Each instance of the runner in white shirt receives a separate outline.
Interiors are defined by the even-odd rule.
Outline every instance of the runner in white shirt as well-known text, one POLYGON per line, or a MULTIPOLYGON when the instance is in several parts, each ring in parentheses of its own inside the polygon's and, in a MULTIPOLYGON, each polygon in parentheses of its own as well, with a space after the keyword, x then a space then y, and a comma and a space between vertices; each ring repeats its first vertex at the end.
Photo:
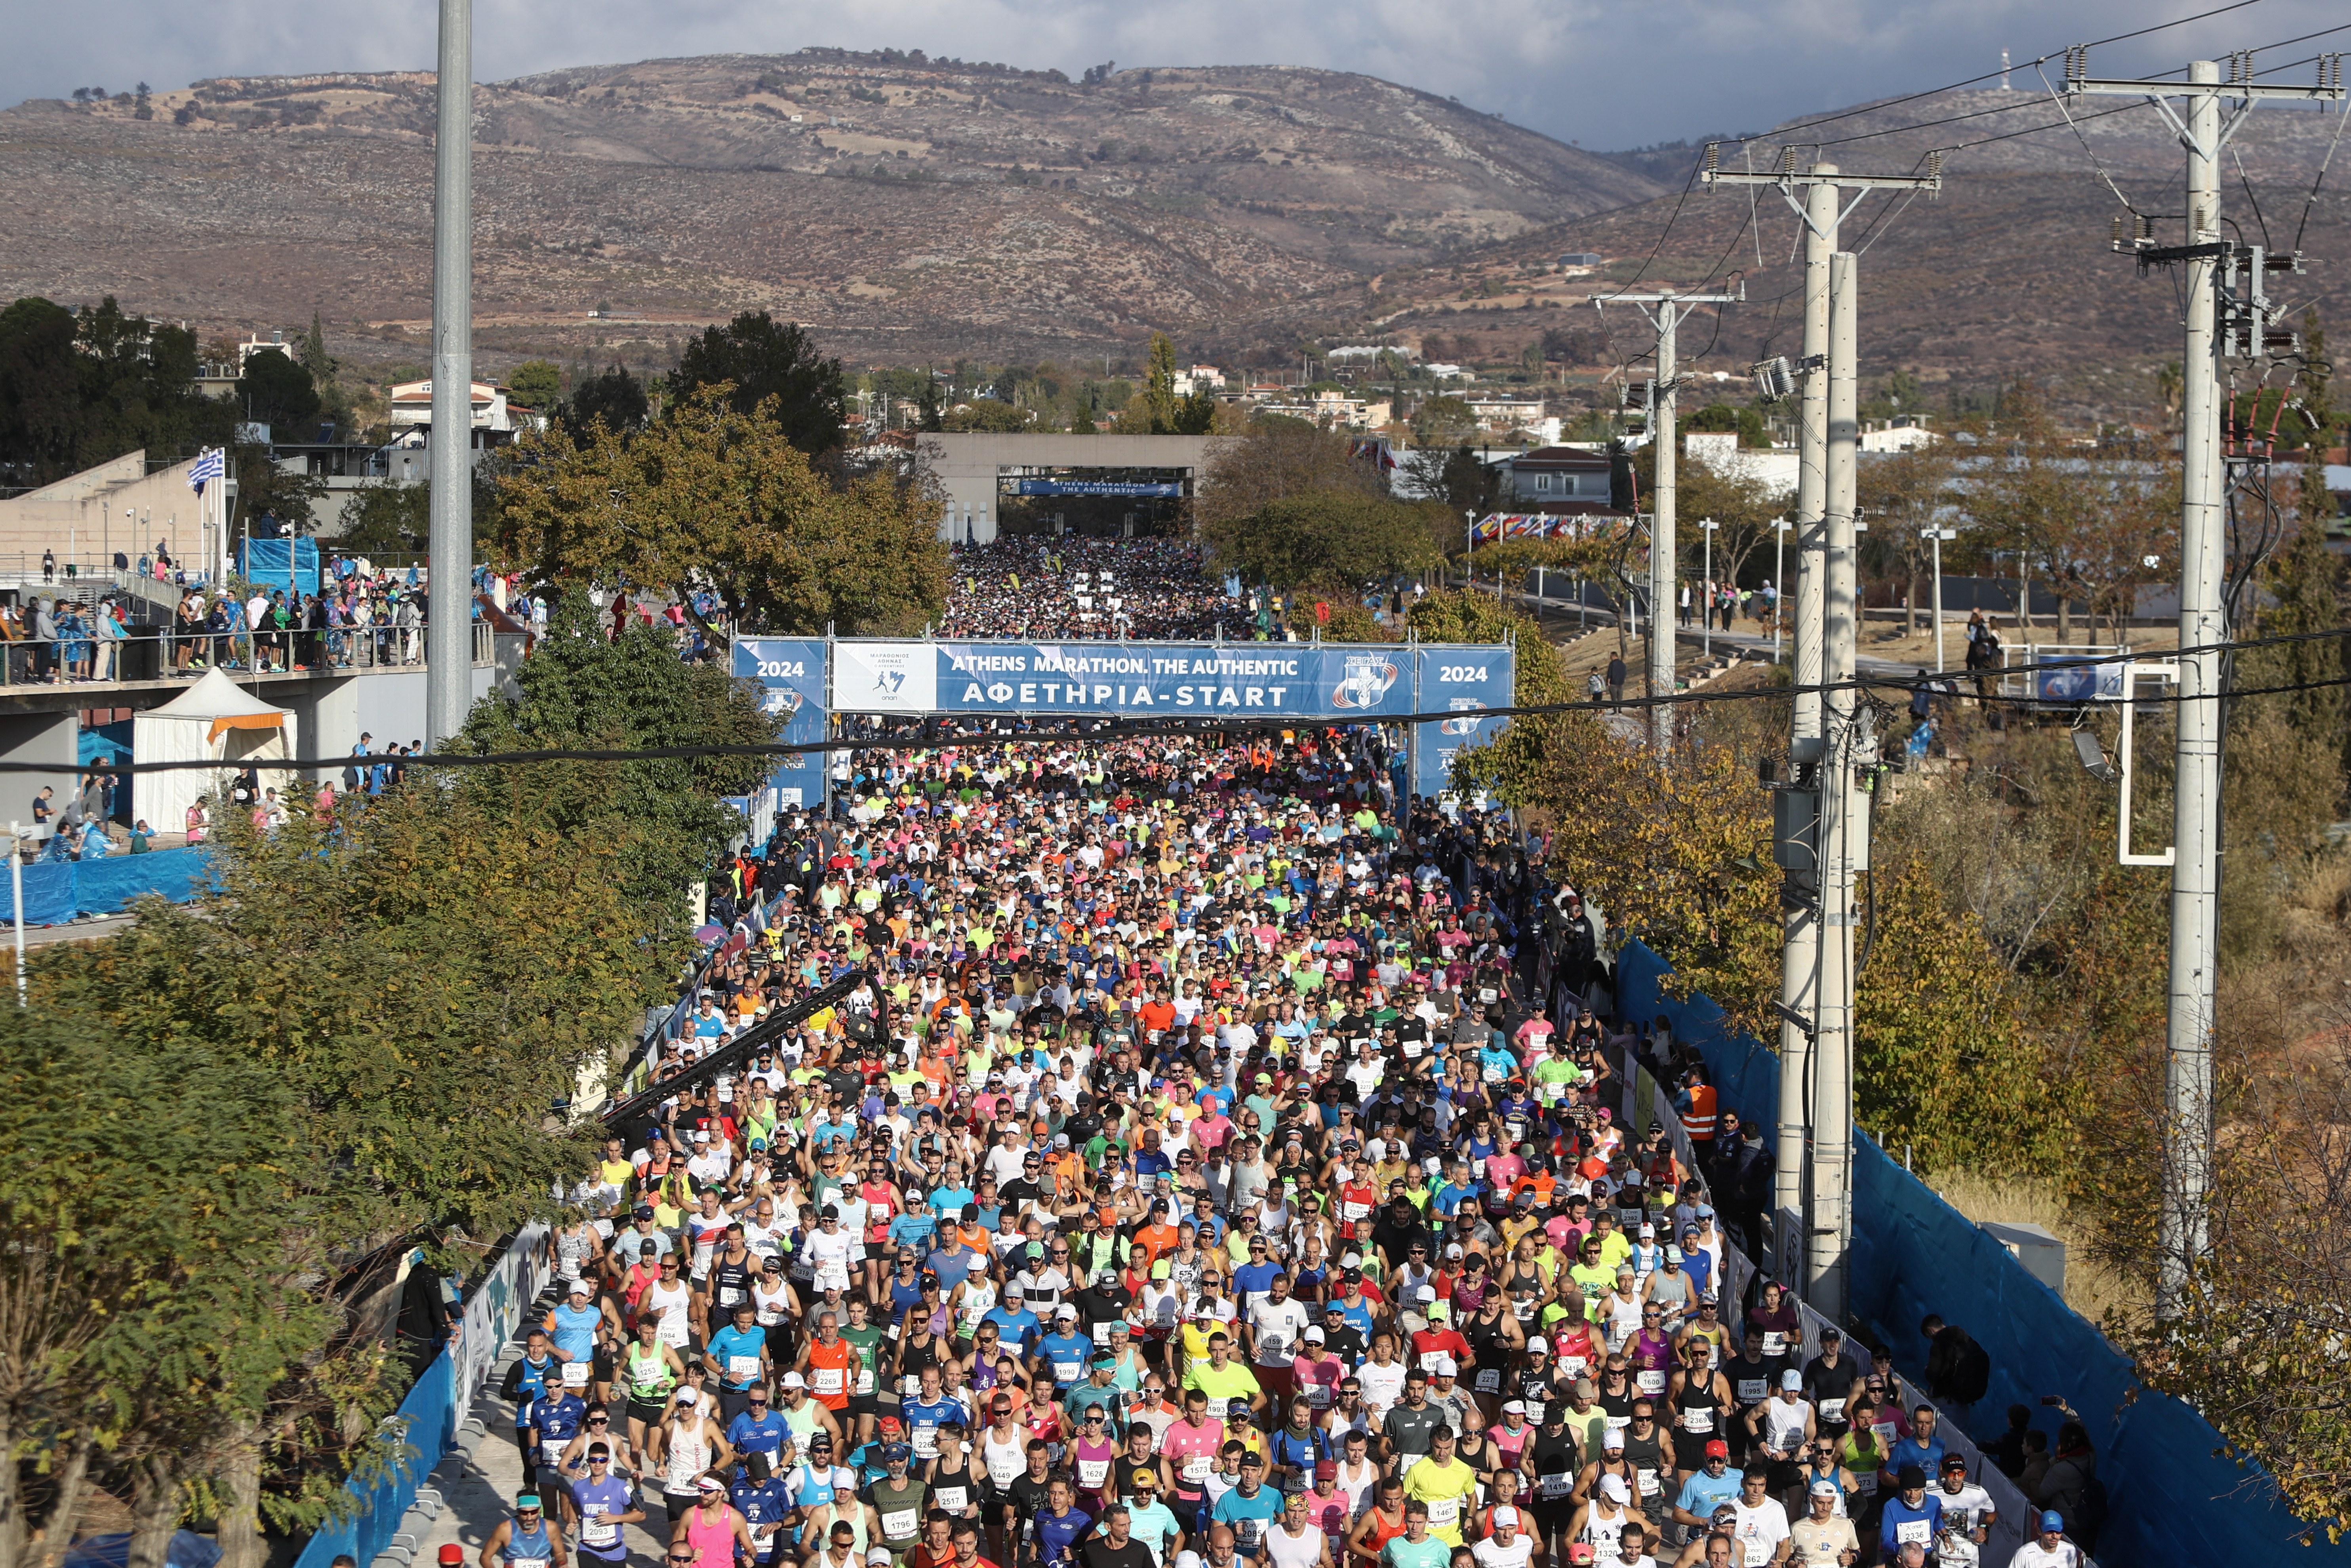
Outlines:
POLYGON ((2083 1568, 2085 1559, 2079 1548, 2064 1537, 2063 1517, 2054 1511, 2046 1511, 2039 1516, 2040 1534, 2019 1548, 2011 1560, 2011 1568, 2083 1568))
POLYGON ((1760 1464, 1749 1468, 1743 1476, 1740 1496, 1731 1503, 1738 1516, 1732 1531, 1741 1568, 1762 1568, 1774 1561, 1791 1532, 1783 1504, 1767 1494, 1768 1475, 1765 1467, 1760 1464))

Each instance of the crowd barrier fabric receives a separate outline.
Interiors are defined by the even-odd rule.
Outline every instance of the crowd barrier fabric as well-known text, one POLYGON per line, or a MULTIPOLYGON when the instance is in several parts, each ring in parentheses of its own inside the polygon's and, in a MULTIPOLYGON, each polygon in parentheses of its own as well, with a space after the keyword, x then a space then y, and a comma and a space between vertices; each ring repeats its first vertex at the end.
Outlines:
MULTIPOLYGON (((2043 1396, 2061 1396, 2088 1431, 2111 1505, 2095 1552, 2105 1563, 2191 1562, 2210 1565, 2297 1563, 2315 1568, 2351 1568, 2351 1544, 2298 1545, 2305 1530, 2256 1476, 2220 1455, 2220 1436, 2192 1407, 2139 1385, 2128 1361, 1993 1238, 1951 1207, 1862 1133, 1855 1140, 1850 1305, 1902 1364, 1923 1367, 1928 1351, 1917 1325, 1930 1312, 1966 1330, 1990 1354, 1993 1373, 1985 1398, 1973 1406, 1943 1409, 1947 1425, 1987 1442, 2005 1430, 2008 1406, 2023 1405, 2053 1443, 2061 1412, 2039 1403, 2043 1396)), ((1750 1037, 1730 1035, 1719 1007, 1703 997, 1682 1000, 1663 996, 1659 983, 1670 966, 1636 940, 1626 944, 1616 963, 1620 1022, 1665 1019, 1708 1062, 1723 1105, 1761 1127, 1776 1122, 1778 1058, 1750 1037)), ((2006 1560, 1988 1550, 1988 1568, 2006 1560)), ((2004 1516, 2008 1499, 1994 1491, 2004 1516)))
POLYGON ((350 1517, 313 1534, 296 1560, 294 1568, 329 1568, 336 1555, 348 1552, 360 1563, 370 1564, 397 1531, 423 1479, 454 1444, 459 1407, 453 1396, 455 1368, 450 1349, 445 1349, 427 1366, 392 1418, 402 1425, 405 1444, 415 1452, 383 1481, 371 1487, 352 1486, 358 1506, 350 1517))
MULTIPOLYGON (((199 847, 135 855, 117 854, 96 860, 31 863, 22 868, 23 903, 22 918, 28 927, 67 925, 79 915, 120 913, 139 896, 155 893, 174 903, 192 901, 206 871, 206 852, 199 847)), ((12 897, 8 909, 12 919, 16 913, 12 897)))
POLYGON ((536 1220, 517 1232, 495 1267, 486 1276, 465 1305, 461 1331, 450 1350, 455 1361, 455 1394, 461 1410, 468 1405, 521 1326, 523 1317, 547 1281, 549 1226, 536 1220))

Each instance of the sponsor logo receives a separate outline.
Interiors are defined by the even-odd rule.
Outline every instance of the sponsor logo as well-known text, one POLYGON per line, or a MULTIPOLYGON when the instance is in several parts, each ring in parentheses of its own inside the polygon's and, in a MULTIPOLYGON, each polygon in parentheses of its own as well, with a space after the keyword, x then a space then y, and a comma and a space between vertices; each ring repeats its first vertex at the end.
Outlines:
POLYGON ((787 687, 768 687, 763 694, 761 708, 764 713, 796 716, 803 704, 803 696, 799 691, 787 687))
POLYGON ((873 690, 883 695, 894 697, 900 694, 905 685, 906 672, 902 669, 888 669, 878 672, 873 690))
POLYGON ((1333 691, 1332 706, 1342 709, 1366 709, 1376 706, 1400 676, 1399 665, 1377 656, 1349 656, 1344 661, 1344 675, 1333 691))
POLYGON ((1475 698, 1457 696, 1450 699, 1448 706, 1456 716, 1439 721, 1438 727, 1441 734, 1450 736, 1464 736, 1475 734, 1480 722, 1479 716, 1484 711, 1486 705, 1475 698))

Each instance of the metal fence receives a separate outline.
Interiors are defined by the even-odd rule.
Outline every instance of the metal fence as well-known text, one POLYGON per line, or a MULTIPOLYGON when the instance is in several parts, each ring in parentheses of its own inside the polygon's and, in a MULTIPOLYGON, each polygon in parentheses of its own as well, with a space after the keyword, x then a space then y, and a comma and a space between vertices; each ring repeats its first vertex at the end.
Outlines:
MULTIPOLYGON (((214 667, 243 679, 260 674, 329 676, 347 673, 424 667, 425 627, 377 625, 315 630, 184 632, 176 627, 139 629, 125 636, 0 642, 0 688, 44 685, 103 686, 173 678, 194 679, 214 667)), ((486 621, 472 623, 471 664, 487 668, 496 663, 496 630, 486 621)))

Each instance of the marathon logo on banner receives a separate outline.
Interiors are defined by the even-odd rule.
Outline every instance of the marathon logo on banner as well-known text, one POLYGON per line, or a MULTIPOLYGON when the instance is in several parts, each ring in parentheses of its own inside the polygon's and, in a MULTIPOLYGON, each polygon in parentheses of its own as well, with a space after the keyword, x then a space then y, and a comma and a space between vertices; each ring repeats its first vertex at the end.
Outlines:
POLYGON ((1408 716, 1415 709, 1409 649, 1394 646, 1278 643, 1030 643, 851 642, 836 644, 835 709, 853 713, 1000 712, 1102 713, 1125 716, 1216 716, 1261 715, 1357 719, 1408 716))
POLYGON ((1416 777, 1412 787, 1418 795, 1431 798, 1452 788, 1451 772, 1455 759, 1464 748, 1488 743, 1508 725, 1507 716, 1487 716, 1487 710, 1510 707, 1514 699, 1514 651, 1505 645, 1426 646, 1416 649, 1421 712, 1442 710, 1451 716, 1416 725, 1416 777))
MULTIPOLYGON (((809 745, 825 739, 827 714, 827 644, 823 639, 737 639, 732 649, 732 674, 762 685, 762 711, 789 716, 782 739, 788 744, 809 745)), ((783 756, 769 782, 785 803, 800 803, 820 799, 823 785, 825 760, 820 751, 783 756)))

